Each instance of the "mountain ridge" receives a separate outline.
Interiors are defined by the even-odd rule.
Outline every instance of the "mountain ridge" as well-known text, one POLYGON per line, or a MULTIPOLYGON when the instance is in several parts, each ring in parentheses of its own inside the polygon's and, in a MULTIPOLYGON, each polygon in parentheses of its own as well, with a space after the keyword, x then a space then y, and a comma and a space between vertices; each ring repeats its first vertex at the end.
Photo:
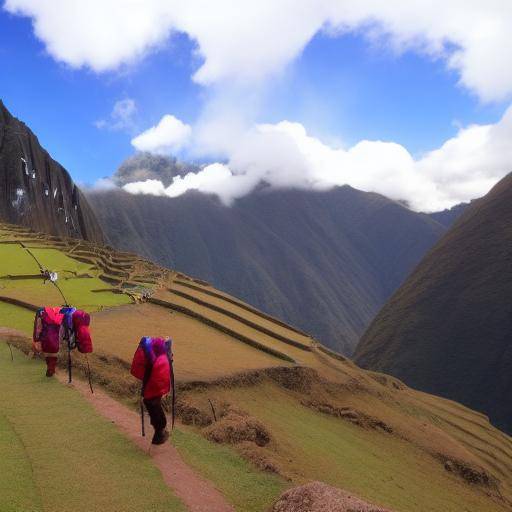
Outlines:
POLYGON ((392 374, 414 387, 458 401, 488 415, 493 423, 508 432, 512 432, 512 406, 507 398, 512 392, 512 353, 510 339, 512 332, 512 312, 509 299, 512 293, 512 281, 509 270, 512 241, 510 222, 512 215, 512 174, 509 174, 484 197, 474 202, 448 232, 425 257, 412 274, 381 310, 362 338, 356 350, 355 361, 363 367, 392 374))
POLYGON ((175 198, 133 195, 119 190, 88 194, 110 243, 120 249, 138 252, 162 264, 210 282, 216 287, 243 299, 269 314, 279 317, 319 338, 333 349, 349 354, 372 317, 424 254, 447 229, 426 215, 412 212, 402 205, 377 194, 364 192, 345 186, 322 192, 295 190, 260 190, 238 200, 230 207, 222 205, 216 197, 194 192, 175 198))

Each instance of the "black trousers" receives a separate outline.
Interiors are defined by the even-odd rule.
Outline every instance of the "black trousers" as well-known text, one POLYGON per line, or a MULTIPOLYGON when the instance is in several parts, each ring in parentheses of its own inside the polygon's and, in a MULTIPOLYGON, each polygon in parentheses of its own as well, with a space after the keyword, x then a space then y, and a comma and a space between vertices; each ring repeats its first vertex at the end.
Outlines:
POLYGON ((166 416, 162 404, 162 397, 158 397, 150 399, 144 399, 143 401, 150 417, 150 422, 156 432, 164 430, 166 428, 167 422, 166 416))

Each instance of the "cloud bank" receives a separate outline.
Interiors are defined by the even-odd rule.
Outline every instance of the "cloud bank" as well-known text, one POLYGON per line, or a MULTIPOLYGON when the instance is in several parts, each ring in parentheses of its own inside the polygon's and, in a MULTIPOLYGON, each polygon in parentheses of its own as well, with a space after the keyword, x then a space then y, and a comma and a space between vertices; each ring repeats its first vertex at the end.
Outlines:
MULTIPOLYGON (((212 97, 194 128, 168 114, 155 126, 132 139, 135 149, 165 154, 189 148, 192 154, 215 154, 224 162, 206 166, 201 171, 177 178, 168 188, 154 181, 127 185, 132 192, 176 196, 192 189, 216 194, 227 204, 249 192, 263 181, 273 187, 295 187, 318 190, 347 183, 359 189, 380 192, 394 199, 407 200, 415 209, 438 210, 483 194, 500 178, 511 170, 512 115, 510 108, 497 124, 465 127, 438 149, 415 159, 402 145, 387 141, 362 141, 350 148, 333 147, 309 135, 301 124, 289 122, 252 125, 249 105, 239 101, 250 96, 259 86, 282 71, 297 58, 315 35, 320 33, 332 37, 356 32, 366 38, 370 44, 397 52, 413 51, 442 62, 459 77, 459 84, 486 102, 502 101, 512 97, 512 66, 507 65, 512 53, 512 3, 505 0, 286 0, 218 0, 214 2, 198 0, 5 0, 3 8, 12 14, 31 18, 35 34, 53 58, 74 68, 89 68, 96 72, 107 72, 138 61, 168 42, 176 32, 187 34, 196 44, 197 65, 191 78, 209 89, 212 97)), ((104 123, 116 126, 115 114, 104 123)))
POLYGON ((347 184, 361 190, 377 192, 393 199, 407 201, 413 209, 421 211, 437 211, 482 196, 500 179, 512 170, 512 107, 510 107, 499 122, 493 125, 473 125, 460 129, 457 135, 438 148, 416 159, 401 145, 391 142, 364 140, 347 149, 332 147, 309 135, 301 124, 285 121, 275 124, 261 124, 245 132, 230 148, 226 163, 216 163, 203 167, 200 171, 175 178, 167 188, 158 180, 130 183, 123 188, 129 192, 176 197, 190 190, 215 194, 227 205, 247 194, 263 183, 273 188, 297 188, 311 190, 326 190, 335 186, 347 184))
POLYGON ((512 52, 512 4, 505 0, 389 0, 385 2, 377 0, 218 0, 212 3, 199 0, 110 0, 5 0, 4 9, 13 14, 32 18, 35 36, 41 40, 52 57, 75 68, 86 67, 98 72, 113 70, 142 58, 163 44, 176 32, 185 33, 196 42, 200 64, 193 76, 194 80, 205 85, 230 81, 251 82, 261 80, 279 72, 300 55, 304 47, 319 32, 335 37, 344 33, 358 31, 374 43, 383 41, 396 51, 414 50, 445 61, 447 66, 459 74, 461 84, 478 95, 484 101, 503 100, 512 94, 512 67, 506 65, 512 52))

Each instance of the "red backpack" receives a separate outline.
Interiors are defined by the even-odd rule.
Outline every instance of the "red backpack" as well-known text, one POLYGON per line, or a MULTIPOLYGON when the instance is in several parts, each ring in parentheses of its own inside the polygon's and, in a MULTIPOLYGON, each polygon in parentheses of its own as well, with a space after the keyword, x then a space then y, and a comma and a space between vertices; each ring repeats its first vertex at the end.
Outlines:
POLYGON ((79 352, 84 353, 93 353, 93 346, 90 331, 90 315, 84 311, 78 310, 73 313, 72 318, 73 328, 75 335, 76 346, 79 352))
POLYGON ((33 342, 33 349, 38 352, 43 352, 51 354, 55 354, 59 352, 59 332, 64 316, 60 311, 60 307, 44 307, 37 310, 34 321, 33 342))
MULTIPOLYGON (((93 353, 93 347, 89 328, 90 324, 90 315, 84 311, 76 309, 72 307, 63 307, 60 311, 63 315, 62 327, 63 329, 63 341, 66 343, 68 351, 68 382, 72 383, 72 372, 71 351, 77 348, 79 352, 86 354, 93 353)), ((91 391, 93 393, 91 373, 88 359, 86 356, 87 370, 87 374, 91 391)))

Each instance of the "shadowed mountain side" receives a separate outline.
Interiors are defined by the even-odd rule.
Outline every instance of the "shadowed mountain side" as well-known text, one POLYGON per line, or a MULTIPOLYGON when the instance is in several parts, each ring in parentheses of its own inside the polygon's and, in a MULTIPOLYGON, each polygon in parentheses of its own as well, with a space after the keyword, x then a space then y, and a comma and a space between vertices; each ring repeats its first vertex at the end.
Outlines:
POLYGON ((40 145, 37 138, 25 124, 11 115, 0 99, 0 219, 6 222, 23 225, 49 234, 79 238, 102 243, 103 234, 94 214, 83 194, 73 182, 67 171, 46 152, 40 145))
POLYGON ((347 186, 324 192, 290 190, 257 192, 239 200, 231 207, 225 207, 214 197, 192 192, 174 199, 159 197, 130 195, 121 191, 95 193, 88 196, 112 245, 120 249, 134 251, 175 269, 211 282, 214 286, 241 298, 262 310, 305 330, 335 349, 349 355, 363 331, 381 306, 425 253, 443 233, 445 228, 425 215, 415 213, 381 195, 361 192, 347 186))
POLYGON ((431 218, 438 222, 447 228, 450 228, 456 221, 465 211, 469 207, 471 203, 461 203, 456 205, 451 208, 441 211, 428 214, 431 218))
POLYGON ((379 313, 363 337, 356 351, 356 361, 364 367, 391 373, 414 387, 459 401, 490 416, 492 423, 512 433, 512 301, 512 274, 511 270, 512 240, 512 175, 508 175, 488 195, 472 204, 454 226, 425 258, 413 273, 379 313))

